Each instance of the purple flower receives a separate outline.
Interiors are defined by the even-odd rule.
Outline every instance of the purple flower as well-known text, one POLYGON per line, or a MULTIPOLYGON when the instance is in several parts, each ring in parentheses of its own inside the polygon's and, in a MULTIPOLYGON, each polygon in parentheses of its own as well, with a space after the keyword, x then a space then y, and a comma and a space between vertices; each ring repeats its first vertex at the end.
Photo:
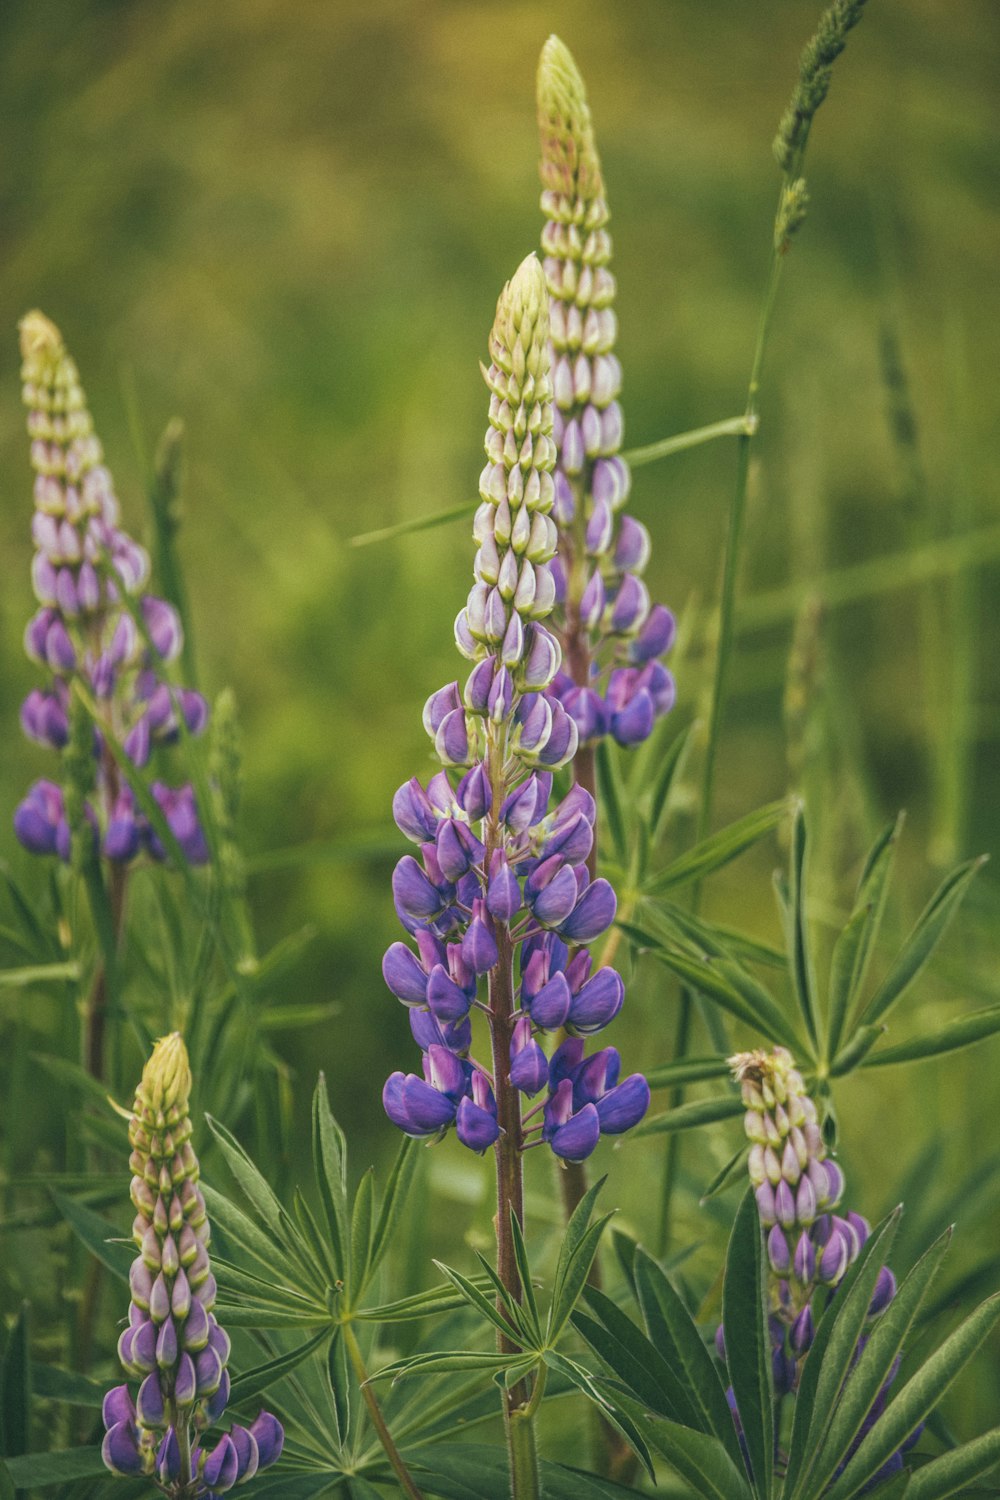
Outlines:
MULTIPOLYGON (((133 816, 101 745, 114 734, 135 766, 145 766, 155 745, 172 743, 181 736, 181 722, 190 734, 199 734, 207 724, 208 707, 199 693, 167 687, 156 674, 179 655, 183 642, 180 620, 172 605, 144 592, 149 573, 149 556, 121 529, 119 509, 75 368, 53 323, 35 311, 21 323, 22 368, 32 464, 36 472, 32 580, 41 607, 28 625, 24 642, 28 655, 51 675, 46 687, 30 694, 22 710, 22 726, 29 737, 60 752, 67 748, 69 688, 75 679, 97 700, 101 732, 94 734, 94 793, 84 813, 95 829, 103 856, 123 864, 146 850, 161 859, 155 835, 133 816), (137 607, 145 629, 138 631, 129 610, 137 607)), ((203 863, 209 854, 197 822, 191 788, 162 789, 186 860, 203 863)), ((14 820, 18 838, 31 852, 69 857, 69 828, 46 829, 33 812, 30 793, 14 820)))

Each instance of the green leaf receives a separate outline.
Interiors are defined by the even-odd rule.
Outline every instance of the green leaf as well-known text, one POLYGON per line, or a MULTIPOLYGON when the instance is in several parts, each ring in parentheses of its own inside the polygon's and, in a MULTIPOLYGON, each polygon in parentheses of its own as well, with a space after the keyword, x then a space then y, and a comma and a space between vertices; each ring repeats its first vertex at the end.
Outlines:
POLYGON ((563 1236, 553 1282, 552 1300, 549 1316, 550 1334, 555 1309, 562 1297, 562 1286, 570 1267, 571 1262, 587 1230, 597 1197, 606 1179, 602 1177, 586 1191, 567 1223, 563 1236))
MULTIPOLYGON (((425 1494, 438 1496, 445 1500, 510 1500, 509 1462, 506 1449, 501 1446, 448 1443, 409 1449, 403 1456, 425 1494)), ((539 1466, 544 1500, 636 1500, 640 1492, 592 1474, 542 1459, 539 1466)))
POLYGON ((597 781, 601 807, 618 858, 627 863, 629 856, 629 842, 623 806, 623 790, 615 751, 610 741, 605 737, 597 746, 595 758, 597 781))
POLYGON ((369 1383, 389 1379, 395 1382, 411 1375, 427 1375, 452 1372, 501 1371, 515 1361, 514 1356, 482 1351, 458 1350, 446 1350, 414 1355, 387 1364, 369 1376, 369 1383))
POLYGON ((695 730, 699 727, 696 721, 677 734, 666 749, 653 785, 650 806, 650 830, 654 844, 662 834, 666 819, 670 794, 679 770, 684 762, 695 730))
POLYGON ((79 1479, 108 1475, 102 1458, 100 1445, 30 1454, 5 1460, 5 1469, 17 1490, 45 1488, 79 1479))
POLYGON ((686 1306, 670 1279, 645 1251, 638 1250, 635 1265, 638 1298, 650 1338, 676 1375, 686 1395, 690 1419, 686 1424, 718 1437, 736 1464, 742 1463, 738 1440, 720 1376, 720 1368, 705 1346, 703 1339, 686 1306))
POLYGON ((864 1350, 845 1383, 835 1409, 828 1414, 822 1441, 811 1449, 810 1460, 803 1476, 813 1490, 815 1481, 828 1482, 852 1444, 886 1380, 912 1329, 923 1301, 946 1253, 950 1239, 949 1230, 929 1248, 901 1283, 892 1302, 878 1320, 864 1350))
POLYGON ((868 1055, 861 1066, 878 1067, 910 1062, 939 1055, 971 1045, 1000 1031, 1000 1006, 992 1006, 952 1019, 935 1032, 919 1035, 911 1040, 868 1055))
POLYGON ((714 958, 693 959, 686 954, 664 946, 658 939, 631 923, 618 923, 628 939, 640 949, 644 948, 688 985, 752 1028, 800 1053, 803 1049, 793 1029, 772 997, 735 964, 714 958))
MULTIPOLYGON (((32 1389, 40 1397, 71 1405, 100 1409, 107 1389, 107 1383, 93 1380, 86 1376, 48 1364, 33 1362, 31 1373, 32 1389)), ((2 1410, 2 1398, 0 1398, 0 1410, 2 1410)))
POLYGON ((642 1431, 703 1500, 751 1500, 751 1492, 741 1460, 738 1467, 719 1439, 658 1416, 650 1416, 642 1425, 642 1431))
POLYGON ((729 1078, 731 1070, 728 1061, 720 1056, 697 1058, 685 1057, 647 1071, 647 1080, 651 1089, 665 1088, 687 1083, 714 1079, 729 1078))
POLYGON ((542 1343, 542 1335, 530 1264, 522 1229, 513 1207, 510 1212, 512 1242, 515 1260, 522 1289, 525 1313, 536 1345, 542 1343))
POLYGON ((904 822, 904 814, 900 813, 884 828, 867 856, 859 882, 854 909, 834 948, 828 990, 828 1027, 827 1058, 832 1057, 839 1049, 847 1016, 861 992, 884 915, 897 841, 904 822))
POLYGON ((977 1438, 934 1459, 911 1477, 907 1500, 943 1500, 954 1495, 972 1481, 991 1470, 1000 1460, 1000 1426, 977 1438))
POLYGON ((350 1440, 352 1379, 348 1352, 343 1328, 335 1328, 327 1356, 326 1372, 331 1400, 331 1407, 336 1425, 340 1448, 346 1447, 350 1440))
POLYGON ((829 1500, 847 1500, 858 1492, 900 1446, 953 1383, 961 1371, 981 1347, 1000 1319, 1000 1296, 999 1292, 984 1302, 949 1336, 891 1400, 883 1414, 870 1430, 829 1493, 829 1500))
POLYGON ((723 1192, 743 1178, 750 1146, 744 1144, 717 1173, 703 1193, 699 1201, 702 1205, 723 1192))
POLYGON ((497 1279, 494 1284, 498 1288, 507 1316, 500 1312, 490 1298, 466 1277, 439 1261, 433 1261, 437 1268, 461 1294, 467 1303, 507 1338, 516 1341, 520 1335, 515 1312, 516 1304, 510 1294, 497 1279))
POLYGON ((53 1192, 51 1196, 55 1205, 77 1235, 91 1251, 114 1275, 127 1282, 130 1268, 136 1253, 134 1246, 131 1241, 125 1242, 117 1227, 84 1205, 58 1192, 53 1192))
POLYGON ((816 1055, 819 1051, 819 1028, 816 1004, 816 980, 810 948, 806 907, 807 895, 806 869, 808 840, 804 808, 799 803, 793 821, 791 849, 791 876, 789 884, 790 916, 788 939, 789 966, 795 993, 816 1055))
POLYGON ((361 1178, 354 1200, 351 1230, 351 1257, 350 1286, 352 1301, 361 1296, 370 1278, 370 1262, 374 1223, 374 1170, 370 1167, 361 1178))
POLYGON ((73 962, 64 962, 51 964, 26 966, 0 970, 0 989, 19 989, 38 984, 42 985, 58 982, 77 983, 81 976, 80 964, 73 962))
MULTIPOLYGON (((200 1185, 205 1197, 210 1219, 222 1230, 228 1242, 258 1262, 272 1276, 282 1276, 284 1281, 292 1285, 299 1281, 296 1273, 280 1242, 262 1230, 254 1220, 228 1198, 203 1180, 200 1185)), ((276 1289, 282 1284, 269 1279, 263 1284, 276 1289)))
POLYGON ((30 1445, 31 1429, 31 1397, 32 1393, 28 1327, 28 1303, 21 1305, 15 1322, 8 1335, 0 1366, 0 1456, 12 1458, 25 1454, 30 1445))
POLYGON ((348 1230, 347 1226, 346 1143, 345 1138, 330 1109, 324 1076, 321 1071, 313 1097, 312 1131, 314 1168, 332 1245, 333 1259, 344 1277, 347 1267, 348 1230))
POLYGON ((603 1230, 613 1216, 613 1212, 607 1214, 588 1227, 569 1258, 563 1275, 557 1274, 549 1316, 547 1335, 548 1341, 554 1343, 569 1319, 583 1291, 599 1246, 603 1230))
POLYGON ((330 1335, 330 1331, 325 1328, 295 1349, 271 1359, 234 1377, 231 1388, 231 1399, 234 1404, 249 1402, 266 1390, 308 1358, 330 1335))
POLYGON ((866 1007, 861 1018, 863 1022, 871 1023, 880 1019, 895 1005, 928 962, 965 894, 972 880, 985 861, 983 856, 965 862, 946 877, 924 910, 899 952, 888 974, 866 1007))
POLYGON ((759 809, 712 835, 669 864, 646 884, 645 894, 658 895, 680 886, 701 880, 723 867, 778 826, 788 813, 789 805, 785 799, 759 809))
MULTIPOLYGON (((864 1330, 877 1277, 888 1256, 897 1231, 902 1209, 898 1208, 876 1228, 840 1285, 836 1298, 829 1304, 819 1323, 809 1356, 804 1365, 793 1414, 785 1488, 787 1495, 795 1495, 800 1475, 814 1479, 813 1467, 830 1426, 838 1398, 855 1360, 858 1340, 864 1330)), ((818 1482, 810 1487, 818 1491, 818 1482)))
POLYGON ((655 1477, 650 1453, 638 1425, 629 1413, 624 1410, 622 1405, 611 1399, 603 1382, 596 1381, 578 1362, 550 1349, 545 1356, 546 1365, 551 1369, 563 1374, 596 1405, 604 1419, 620 1431, 630 1445, 651 1478, 655 1477))
POLYGON ((723 1314, 729 1375, 740 1416, 755 1486, 761 1500, 770 1495, 775 1441, 773 1376, 767 1313, 767 1278, 762 1235, 753 1190, 748 1188, 738 1211, 729 1243, 723 1287, 723 1314))
POLYGON ((655 904, 647 900, 646 905, 651 907, 672 935, 681 934, 697 951, 785 970, 788 964, 785 950, 764 942, 738 930, 697 917, 679 905, 663 898, 655 898, 655 904))
POLYGON ((863 1063, 868 1054, 885 1033, 886 1028, 882 1024, 864 1025, 859 1026, 845 1046, 841 1048, 830 1064, 830 1076, 840 1077, 852 1072, 863 1063))
MULTIPOLYGON (((359 1321, 388 1323, 412 1321, 453 1311, 466 1305, 466 1298, 450 1286, 440 1286, 395 1301, 354 1310, 353 1317, 359 1321)), ((490 1284, 482 1279, 468 1278, 482 1290, 490 1284)))
POLYGON ((409 1137, 404 1137, 387 1181, 373 1236, 370 1257, 370 1269, 373 1274, 387 1251, 405 1208, 407 1198, 417 1166, 416 1141, 409 1137))
POLYGON ((630 1132, 632 1138, 653 1134, 666 1133, 695 1128, 741 1115, 745 1112, 745 1107, 738 1096, 727 1095, 718 1097, 688 1102, 656 1116, 648 1117, 630 1132))

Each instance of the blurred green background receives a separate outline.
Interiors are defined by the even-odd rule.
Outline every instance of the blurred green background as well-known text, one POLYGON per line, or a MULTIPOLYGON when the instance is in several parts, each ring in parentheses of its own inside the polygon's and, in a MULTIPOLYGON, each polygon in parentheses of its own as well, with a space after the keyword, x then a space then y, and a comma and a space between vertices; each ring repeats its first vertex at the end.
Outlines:
MULTIPOLYGON (((389 0, 9 1, 0 11, 0 546, 3 568, 0 806, 11 810, 29 781, 54 767, 17 732, 17 706, 36 679, 19 645, 28 612, 31 490, 19 395, 16 319, 36 304, 58 322, 79 365, 131 529, 148 534, 144 481, 157 433, 177 414, 187 427, 184 553, 203 688, 235 687, 245 730, 245 835, 262 946, 309 922, 317 936, 277 994, 282 1002, 337 1001, 335 1021, 276 1041, 296 1070, 301 1124, 318 1062, 362 1161, 395 1145, 377 1098, 386 1071, 414 1065, 405 1016, 381 984, 380 952, 397 934, 387 882, 399 839, 388 820, 394 787, 430 766, 419 712, 427 693, 459 672, 450 629, 467 587, 472 552, 464 523, 357 550, 351 535, 474 498, 487 400, 477 369, 500 285, 539 236, 533 91, 537 51, 553 29, 570 45, 588 82, 613 212, 628 445, 638 445, 742 410, 779 177, 768 147, 819 9, 814 0, 640 0, 538 4, 389 0)), ((745 606, 718 778, 717 823, 803 784, 815 819, 818 931, 847 904, 866 840, 900 806, 910 813, 891 925, 913 920, 948 862, 996 846, 1000 529, 995 473, 1000 317, 997 87, 1000 13, 992 0, 872 0, 815 126, 806 167, 812 206, 788 261, 765 378, 741 592, 745 606), (806 654, 806 710, 793 723, 790 768, 783 701, 795 616, 810 597, 827 603, 806 654)), ((864 1075, 845 1086, 839 1106, 853 1203, 873 1216, 897 1199, 904 1172, 929 1144, 952 1181, 998 1155, 996 1042, 941 1063, 864 1075)), ((735 451, 727 440, 637 471, 631 505, 653 534, 650 589, 685 617, 677 723, 703 704, 735 451)), ((987 871, 892 1038, 996 998, 996 879, 987 871)), ((641 969, 613 1038, 634 1067, 667 1060, 677 991, 660 973, 641 969)), ((769 876, 781 853, 771 844, 713 880, 705 909, 720 920, 776 939, 769 876)), ((489 1233, 482 1191, 491 1175, 451 1141, 433 1155, 437 1191, 470 1207, 428 1228, 428 1248, 455 1257, 455 1232, 489 1233)), ((657 1140, 610 1154, 614 1199, 640 1234, 657 1140)), ((693 1186, 703 1185, 735 1146, 735 1127, 715 1127, 685 1149, 693 1186)), ((970 1268, 995 1251, 997 1215, 986 1187, 962 1252, 970 1268)), ((995 1382, 973 1383, 960 1426, 996 1413, 995 1382)), ((0 851, 29 883, 43 876, 16 847, 4 812, 0 851)), ((43 1024, 28 997, 8 1006, 6 1024, 43 1024)), ((713 1242, 723 1230, 690 1207, 689 1233, 713 1242)), ((535 1192, 548 1193, 547 1163, 534 1162, 535 1192)))

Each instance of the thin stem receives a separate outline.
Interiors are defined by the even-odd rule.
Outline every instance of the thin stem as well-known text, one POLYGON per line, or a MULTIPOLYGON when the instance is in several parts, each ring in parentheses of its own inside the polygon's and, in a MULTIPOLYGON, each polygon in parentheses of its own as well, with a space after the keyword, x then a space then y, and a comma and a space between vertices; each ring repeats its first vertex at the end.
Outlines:
MULTIPOLYGON (((497 1275, 506 1292, 520 1305, 522 1289, 515 1256, 512 1217, 523 1231, 524 1221, 522 1152, 525 1148, 519 1095, 510 1078, 511 1045, 517 1008, 514 993, 512 936, 505 923, 496 924, 498 959, 488 977, 495 1096, 500 1133, 494 1148, 497 1186, 497 1275)), ((523 1379, 502 1394, 503 1410, 507 1439, 513 1500, 538 1500, 540 1489, 536 1444, 527 1383, 523 1379)), ((489 869, 493 853, 501 843, 500 811, 507 788, 499 729, 492 734, 488 759, 492 785, 492 805, 486 822, 485 867, 489 869)), ((498 1329, 497 1346, 501 1355, 517 1355, 520 1347, 498 1329)))
POLYGON ((405 1495, 411 1500, 423 1500, 422 1494, 413 1479, 390 1433, 373 1388, 368 1382, 368 1375, 363 1356, 351 1323, 347 1321, 341 1325, 345 1346, 369 1413, 370 1419, 385 1453, 405 1495))
POLYGON ((633 469, 664 457, 699 446, 720 437, 731 436, 752 436, 756 429, 757 422, 755 414, 745 413, 739 416, 727 419, 663 439, 652 444, 623 452, 622 457, 633 469))

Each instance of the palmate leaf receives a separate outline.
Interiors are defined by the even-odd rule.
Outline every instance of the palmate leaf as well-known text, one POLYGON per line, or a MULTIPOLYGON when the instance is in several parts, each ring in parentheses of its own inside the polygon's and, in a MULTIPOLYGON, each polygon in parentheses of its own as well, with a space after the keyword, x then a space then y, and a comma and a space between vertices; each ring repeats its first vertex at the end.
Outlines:
MULTIPOLYGON (((936 1241, 902 1281, 892 1302, 879 1319, 859 1359, 847 1378, 835 1408, 819 1411, 811 1440, 807 1441, 795 1495, 809 1495, 822 1492, 822 1487, 829 1482, 856 1437, 889 1375, 913 1327, 922 1303, 946 1253, 950 1240, 950 1230, 936 1241)), ((849 1285, 844 1284, 850 1292, 864 1273, 860 1256, 849 1285)))
POLYGON ((752 1493, 742 1461, 736 1464, 719 1438, 661 1417, 643 1412, 627 1399, 622 1402, 647 1442, 658 1450, 703 1500, 752 1500, 752 1493))
POLYGON ((707 838, 661 870, 646 883, 643 893, 654 896, 702 879, 720 869, 776 828, 788 814, 789 802, 782 800, 759 809, 707 838))
POLYGON ((295 1349, 273 1358, 235 1376, 232 1381, 231 1396, 233 1404, 249 1402, 289 1373, 316 1351, 330 1335, 328 1329, 321 1329, 317 1334, 295 1349))
POLYGON ((899 1225, 902 1210, 898 1208, 876 1228, 841 1282, 836 1299, 830 1303, 819 1322, 809 1357, 805 1362, 795 1403, 784 1489, 789 1496, 796 1494, 800 1476, 808 1472, 829 1429, 838 1396, 851 1369, 860 1335, 864 1329, 879 1270, 885 1264, 899 1225))
POLYGON ((548 1368, 564 1376, 597 1407, 603 1418, 621 1433, 637 1456, 651 1479, 655 1477, 650 1452, 641 1431, 641 1427, 613 1396, 606 1384, 597 1379, 578 1362, 554 1350, 548 1350, 544 1358, 548 1368))
POLYGON ((748 1188, 736 1216, 728 1248, 722 1298, 728 1371, 742 1425, 756 1493, 763 1500, 770 1496, 775 1441, 774 1395, 771 1350, 767 1316, 766 1263, 763 1248, 763 1237, 752 1188, 748 1188))
POLYGON ((737 1437, 720 1376, 719 1366, 706 1348, 700 1332, 683 1300, 668 1276, 646 1252, 639 1250, 636 1257, 636 1283, 639 1302, 650 1338, 682 1381, 693 1418, 691 1425, 718 1438, 736 1463, 742 1463, 737 1437))
MULTIPOLYGON (((456 1310, 468 1305, 464 1295, 449 1285, 432 1288, 392 1302, 357 1309, 352 1313, 355 1320, 364 1322, 392 1323, 414 1321, 456 1310)), ((484 1277, 468 1279, 482 1291, 489 1291, 490 1282, 484 1277)))
POLYGON ((312 1137, 314 1168, 318 1187, 325 1214, 335 1264, 341 1268, 341 1277, 346 1273, 349 1237, 346 1174, 347 1151, 345 1138, 330 1109, 324 1076, 321 1071, 314 1093, 312 1111, 312 1137))
POLYGON ((610 1213, 592 1225, 589 1221, 597 1198, 606 1178, 602 1177, 587 1190, 566 1225, 555 1272, 545 1340, 553 1345, 568 1320, 581 1294, 595 1256, 604 1227, 612 1216, 610 1213))
POLYGON ((980 856, 959 866, 946 877, 925 908, 899 952, 889 972, 865 1007, 859 1019, 870 1024, 882 1019, 899 1000, 928 962, 967 891, 974 877, 985 862, 985 856, 980 856))
MULTIPOLYGON (((493 1445, 448 1443, 407 1450, 404 1456, 424 1493, 445 1500, 510 1500, 509 1464, 506 1449, 493 1445)), ((542 1460, 539 1466, 544 1500, 635 1500, 640 1492, 609 1480, 564 1465, 542 1460)))
POLYGON ((369 1259, 369 1275, 374 1274, 387 1250, 406 1207, 406 1203, 417 1165, 416 1141, 409 1137, 404 1137, 386 1184, 374 1230, 369 1259))
POLYGON ((713 957, 695 958, 669 945, 634 923, 620 922, 619 926, 626 936, 640 951, 645 950, 674 973, 686 984, 754 1030, 800 1054, 805 1050, 790 1023, 773 997, 737 963, 713 957))
POLYGON ((503 1311, 498 1310, 493 1300, 466 1277, 439 1261, 434 1261, 436 1266, 477 1313, 508 1339, 518 1341, 530 1337, 527 1325, 522 1321, 520 1308, 508 1290, 503 1285, 495 1273, 490 1274, 490 1267, 486 1268, 492 1288, 500 1298, 503 1311))
POLYGON ((666 932, 675 938, 682 936, 695 951, 785 970, 787 960, 785 950, 736 930, 695 916, 680 905, 662 898, 645 901, 645 910, 652 914, 652 920, 662 923, 666 932))
POLYGON ((1000 1292, 981 1304, 940 1346, 890 1401, 884 1413, 872 1427, 830 1491, 828 1500, 851 1500, 901 1445, 951 1385, 1000 1320, 1000 1296, 1000 1292))

